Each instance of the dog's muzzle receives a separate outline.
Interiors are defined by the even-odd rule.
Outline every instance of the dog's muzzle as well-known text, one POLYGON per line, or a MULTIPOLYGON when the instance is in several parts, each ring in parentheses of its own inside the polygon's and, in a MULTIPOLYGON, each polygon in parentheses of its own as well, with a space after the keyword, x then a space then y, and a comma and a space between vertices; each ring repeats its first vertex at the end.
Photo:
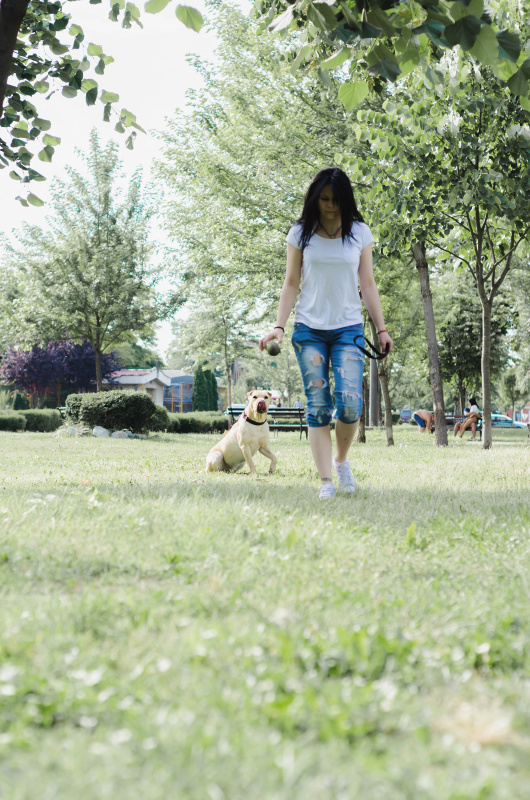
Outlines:
POLYGON ((265 401, 259 401, 257 405, 257 409, 258 413, 262 413, 266 412, 267 408, 265 401))

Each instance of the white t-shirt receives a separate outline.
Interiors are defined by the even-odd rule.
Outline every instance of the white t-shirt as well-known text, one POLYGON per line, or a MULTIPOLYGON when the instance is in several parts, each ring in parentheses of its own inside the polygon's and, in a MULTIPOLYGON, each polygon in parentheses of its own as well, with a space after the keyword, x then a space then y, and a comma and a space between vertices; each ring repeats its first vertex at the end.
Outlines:
MULTIPOLYGON (((301 289, 295 309, 294 323, 302 323, 317 330, 331 330, 362 323, 361 303, 358 287, 358 271, 361 251, 374 241, 370 229, 365 223, 354 221, 352 225, 353 241, 348 239, 343 244, 342 239, 326 239, 314 233, 303 253, 301 289)), ((289 230, 285 241, 301 250, 302 223, 295 223, 289 230)))

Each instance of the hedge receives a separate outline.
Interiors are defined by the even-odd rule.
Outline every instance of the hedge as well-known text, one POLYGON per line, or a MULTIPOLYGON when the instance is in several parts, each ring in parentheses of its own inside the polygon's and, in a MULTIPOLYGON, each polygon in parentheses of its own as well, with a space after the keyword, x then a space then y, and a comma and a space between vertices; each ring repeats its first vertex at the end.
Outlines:
POLYGON ((168 431, 172 433, 200 433, 223 432, 230 427, 230 417, 212 412, 192 412, 190 413, 169 413, 170 425, 168 431))
POLYGON ((169 414, 165 407, 157 405, 151 421, 150 430, 155 431, 162 431, 160 432, 170 431, 171 427, 171 422, 169 414))
POLYGON ((71 394, 66 400, 67 417, 74 424, 80 423, 92 427, 97 425, 113 430, 125 429, 138 434, 152 429, 152 425, 157 423, 152 420, 157 411, 157 406, 149 395, 145 392, 113 390, 98 393, 78 394, 71 394))
POLYGON ((23 416, 26 421, 26 431, 39 432, 49 432, 57 430, 62 424, 62 419, 59 411, 52 409, 31 409, 29 410, 22 410, 17 413, 23 416))
POLYGON ((0 411, 0 431, 8 431, 15 432, 24 430, 26 426, 26 419, 20 412, 0 411))

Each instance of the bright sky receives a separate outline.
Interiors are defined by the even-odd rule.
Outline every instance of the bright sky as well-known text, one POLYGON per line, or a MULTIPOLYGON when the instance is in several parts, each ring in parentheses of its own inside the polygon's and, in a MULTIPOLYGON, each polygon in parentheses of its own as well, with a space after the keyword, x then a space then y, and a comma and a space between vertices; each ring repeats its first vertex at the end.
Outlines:
MULTIPOLYGON (((138 133, 133 152, 124 147, 126 136, 114 132, 113 124, 102 122, 103 104, 98 100, 95 106, 87 107, 83 93, 72 99, 65 99, 59 91, 48 100, 38 94, 32 98, 42 118, 50 120, 52 124, 49 133, 62 139, 50 164, 40 162, 35 154, 32 166, 47 178, 46 182, 36 182, 31 185, 31 191, 47 203, 51 178, 63 175, 65 165, 81 166, 75 154, 75 148, 82 150, 87 147, 91 128, 97 128, 102 144, 112 137, 122 145, 121 156, 128 175, 141 165, 147 178, 152 160, 158 154, 160 143, 148 132, 163 129, 165 119, 177 108, 184 106, 186 89, 201 86, 201 79, 186 61, 186 55, 191 52, 210 59, 215 46, 215 36, 202 30, 199 34, 185 27, 175 16, 176 1, 172 1, 164 11, 155 15, 144 13, 143 2, 138 4, 142 12, 143 30, 134 25, 128 31, 108 19, 109 3, 90 5, 87 0, 65 3, 65 8, 72 16, 72 21, 82 26, 85 36, 84 44, 92 43, 101 45, 105 54, 113 56, 115 61, 107 67, 103 76, 94 75, 101 89, 118 93, 120 98, 117 108, 124 107, 136 114, 138 122, 149 134, 138 133)), ((1 230, 6 235, 24 223, 46 226, 47 206, 23 208, 15 198, 20 192, 21 186, 9 177, 10 168, 0 170, 1 230)), ((162 354, 169 343, 169 323, 161 326, 158 345, 162 354)), ((188 0, 189 4, 204 12, 204 0, 188 0)), ((251 4, 241 0, 241 7, 249 8, 251 4)))

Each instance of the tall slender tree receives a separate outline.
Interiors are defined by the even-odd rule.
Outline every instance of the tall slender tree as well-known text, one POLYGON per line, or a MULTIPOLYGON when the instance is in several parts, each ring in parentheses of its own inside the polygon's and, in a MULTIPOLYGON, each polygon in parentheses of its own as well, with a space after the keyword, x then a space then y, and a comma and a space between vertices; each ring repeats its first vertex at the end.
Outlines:
POLYGON ((119 187, 120 165, 115 142, 101 147, 97 134, 93 131, 86 163, 88 177, 70 168, 65 179, 56 182, 53 189, 51 232, 27 225, 19 238, 19 246, 8 248, 8 265, 18 292, 4 312, 3 327, 8 329, 11 341, 32 343, 52 340, 68 336, 89 341, 95 354, 97 390, 102 388, 101 356, 121 341, 130 341, 131 334, 149 338, 154 323, 171 315, 181 301, 177 294, 157 295, 156 287, 163 269, 150 263, 151 249, 148 239, 149 223, 152 211, 148 195, 142 188, 141 175, 138 171, 124 188, 119 187))

